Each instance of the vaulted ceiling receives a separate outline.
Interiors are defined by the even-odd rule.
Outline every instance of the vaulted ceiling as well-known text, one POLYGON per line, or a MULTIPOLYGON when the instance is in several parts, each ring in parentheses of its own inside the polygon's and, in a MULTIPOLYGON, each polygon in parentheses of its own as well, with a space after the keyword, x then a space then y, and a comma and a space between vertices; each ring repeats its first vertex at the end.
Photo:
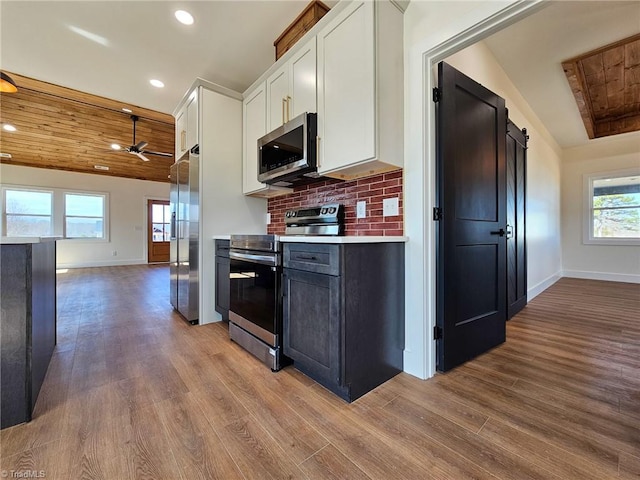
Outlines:
POLYGON ((2 123, 12 125, 16 131, 0 130, 0 151, 11 158, 1 157, 1 163, 167 182, 170 166, 174 161, 174 121, 171 115, 151 110, 31 79, 9 72, 19 86, 17 93, 3 93, 0 99, 0 116, 2 123), (140 117, 136 127, 136 143, 143 140, 149 142, 145 148, 154 151, 172 153, 170 158, 147 155, 148 162, 123 150, 116 151, 110 146, 115 143, 125 148, 133 144, 131 115, 122 111, 124 106, 140 117))

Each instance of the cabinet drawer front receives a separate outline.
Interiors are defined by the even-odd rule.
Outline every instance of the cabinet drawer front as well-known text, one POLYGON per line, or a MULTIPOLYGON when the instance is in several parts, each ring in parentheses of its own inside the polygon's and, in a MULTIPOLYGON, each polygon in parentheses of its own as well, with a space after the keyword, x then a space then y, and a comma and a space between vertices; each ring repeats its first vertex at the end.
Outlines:
POLYGON ((318 273, 336 276, 340 274, 340 249, 339 245, 310 244, 288 244, 284 246, 284 267, 318 273))

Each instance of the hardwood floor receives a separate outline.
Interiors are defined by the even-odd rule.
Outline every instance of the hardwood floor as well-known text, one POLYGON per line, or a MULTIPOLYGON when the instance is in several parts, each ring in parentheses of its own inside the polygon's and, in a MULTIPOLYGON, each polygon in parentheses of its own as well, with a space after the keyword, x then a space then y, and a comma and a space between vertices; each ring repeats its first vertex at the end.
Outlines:
POLYGON ((640 477, 640 285, 563 279, 535 299, 508 324, 507 343, 475 360, 426 382, 403 373, 349 405, 291 367, 275 374, 229 340, 225 324, 191 327, 170 309, 168 297, 168 268, 161 265, 72 270, 58 276, 58 344, 36 407, 35 420, 0 432, 0 467, 11 479, 24 472, 44 473, 47 479, 265 479, 270 478, 333 479, 603 479, 640 477))

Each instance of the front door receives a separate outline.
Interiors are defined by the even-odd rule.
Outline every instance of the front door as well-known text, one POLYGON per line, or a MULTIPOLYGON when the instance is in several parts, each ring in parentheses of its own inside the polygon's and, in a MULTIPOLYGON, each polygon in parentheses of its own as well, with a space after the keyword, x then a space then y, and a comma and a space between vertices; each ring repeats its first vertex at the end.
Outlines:
POLYGON ((506 333, 506 149, 506 107, 503 99, 442 61, 438 66, 439 94, 436 105, 437 121, 437 194, 440 219, 437 223, 437 290, 436 301, 437 345, 437 370, 446 371, 504 342, 506 333))
POLYGON ((160 200, 148 200, 148 212, 147 216, 148 230, 148 263, 156 263, 169 262, 169 247, 171 216, 168 201, 160 200))

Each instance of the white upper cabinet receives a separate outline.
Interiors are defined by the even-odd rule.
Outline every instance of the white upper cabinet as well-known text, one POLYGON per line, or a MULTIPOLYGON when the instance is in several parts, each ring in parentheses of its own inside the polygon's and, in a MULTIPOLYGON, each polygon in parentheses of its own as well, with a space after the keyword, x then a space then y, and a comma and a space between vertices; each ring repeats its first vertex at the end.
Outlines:
POLYGON ((270 132, 286 122, 288 102, 290 102, 289 87, 288 64, 284 65, 266 80, 268 96, 267 108, 268 116, 268 124, 267 131, 270 132))
POLYGON ((326 25, 317 35, 317 80, 319 155, 319 174, 342 179, 351 179, 400 168, 403 164, 403 92, 402 13, 393 3, 382 1, 377 2, 361 1, 352 3, 326 25))
POLYGON ((243 103, 243 193, 248 194, 262 189, 266 186, 258 180, 258 159, 257 140, 266 134, 267 130, 266 125, 266 101, 265 84, 263 83, 247 95, 243 103))
POLYGON ((314 36, 285 63, 268 77, 266 82, 267 90, 268 131, 272 131, 288 121, 305 112, 316 112, 316 39, 314 36))
POLYGON ((196 88, 189 96, 188 100, 176 115, 175 139, 176 161, 179 159, 194 146, 198 143, 198 89, 196 88))
POLYGON ((243 194, 261 197, 268 197, 280 195, 293 191, 287 188, 272 187, 258 181, 258 153, 257 140, 267 133, 267 111, 266 84, 263 82, 250 92, 245 92, 245 98, 243 102, 243 194))

